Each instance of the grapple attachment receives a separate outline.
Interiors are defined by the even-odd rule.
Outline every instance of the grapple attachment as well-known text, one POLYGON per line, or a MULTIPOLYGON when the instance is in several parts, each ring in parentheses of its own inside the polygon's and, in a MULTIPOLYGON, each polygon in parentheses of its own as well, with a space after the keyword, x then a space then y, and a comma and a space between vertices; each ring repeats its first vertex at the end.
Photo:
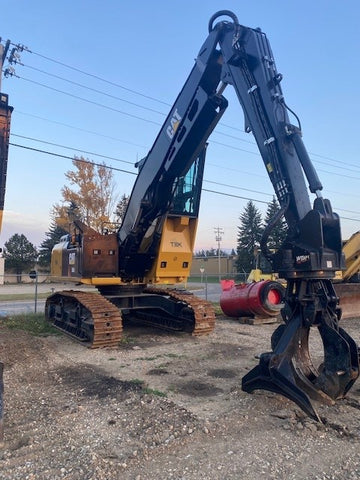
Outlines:
POLYGON ((337 306, 337 299, 330 280, 291 280, 288 284, 283 313, 285 324, 280 325, 272 335, 272 351, 261 354, 259 364, 242 379, 242 389, 247 392, 251 392, 257 389, 262 389, 278 393, 292 400, 310 416, 317 421, 322 421, 312 404, 310 398, 328 405, 332 405, 336 399, 343 398, 359 376, 359 362, 358 349, 354 340, 339 325, 340 312, 337 306), (317 328, 321 339, 324 353, 323 361, 319 366, 315 367, 309 351, 310 328, 317 328))

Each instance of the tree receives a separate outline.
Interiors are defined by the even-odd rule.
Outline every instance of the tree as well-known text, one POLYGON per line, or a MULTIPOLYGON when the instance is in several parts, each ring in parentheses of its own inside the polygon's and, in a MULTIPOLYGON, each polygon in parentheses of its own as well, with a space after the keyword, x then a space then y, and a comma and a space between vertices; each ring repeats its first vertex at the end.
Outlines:
POLYGON ((21 274, 26 270, 30 270, 34 265, 37 259, 37 251, 35 246, 22 234, 14 234, 4 245, 4 255, 6 267, 9 269, 14 270, 17 275, 17 281, 21 283, 21 274))
POLYGON ((239 216, 241 224, 238 228, 238 238, 237 253, 238 257, 236 263, 236 265, 238 272, 249 272, 254 267, 256 250, 259 246, 263 230, 262 225, 261 213, 256 207, 254 203, 250 200, 245 207, 243 213, 239 216))
MULTIPOLYGON (((212 257, 217 256, 219 255, 219 251, 217 247, 216 250, 213 246, 211 249, 207 249, 207 250, 202 249, 198 251, 196 251, 194 255, 197 257, 212 257)), ((220 250, 220 256, 226 256, 228 255, 227 252, 221 249, 220 250)))
POLYGON ((127 207, 129 200, 129 196, 125 194, 123 194, 118 202, 114 213, 115 217, 115 222, 121 224, 123 220, 127 207))
POLYGON ((62 198, 62 202, 53 206, 52 214, 56 219, 56 223, 64 228, 69 223, 68 218, 69 210, 76 210, 76 215, 83 223, 101 233, 104 223, 110 222, 115 203, 114 194, 114 189, 113 172, 104 165, 97 165, 81 157, 79 158, 75 157, 73 161, 74 170, 70 170, 65 173, 65 177, 69 181, 70 186, 65 185, 61 190, 62 198))
POLYGON ((56 224, 55 220, 53 220, 49 228, 49 231, 45 233, 46 237, 41 244, 39 250, 39 255, 38 262, 40 266, 45 268, 49 268, 51 261, 51 253, 54 246, 59 242, 61 237, 68 232, 61 226, 56 224))
MULTIPOLYGON (((287 225, 285 220, 282 217, 279 221, 271 231, 269 236, 267 245, 269 249, 273 249, 277 250, 282 244, 285 238, 287 231, 287 225)), ((272 220, 276 214, 280 209, 278 202, 274 195, 272 200, 269 204, 265 215, 264 224, 265 228, 272 220)))

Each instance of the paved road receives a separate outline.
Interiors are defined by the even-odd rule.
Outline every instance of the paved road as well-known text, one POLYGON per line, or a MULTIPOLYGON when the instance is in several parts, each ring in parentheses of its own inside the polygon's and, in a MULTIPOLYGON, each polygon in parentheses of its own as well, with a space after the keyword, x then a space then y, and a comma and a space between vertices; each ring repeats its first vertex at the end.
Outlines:
MULTIPOLYGON (((6 301, 7 302, 0 301, 0 317, 3 316, 25 313, 35 313, 35 300, 30 301, 28 300, 19 300, 17 301, 10 301, 12 302, 6 301)), ((38 312, 44 312, 45 300, 37 300, 36 311, 38 312)))
MULTIPOLYGON (((35 312, 35 293, 34 295, 34 299, 30 300, 4 301, 0 301, 0 317, 3 316, 24 313, 31 313, 35 312)), ((188 287, 194 294, 211 302, 219 302, 221 291, 220 284, 216 283, 189 283, 188 287)), ((11 293, 13 294, 18 293, 34 293, 34 285, 18 285, 16 286, 0 286, 0 294, 11 293)), ((43 299, 37 299, 36 312, 44 312, 45 300, 43 299)), ((48 284, 43 286, 39 287, 39 293, 42 292, 51 293, 51 288, 48 284)), ((54 290, 62 290, 70 287, 69 285, 58 285, 54 290)), ((70 288, 74 288, 78 289, 78 286, 74 287, 72 284, 70 288)))
MULTIPOLYGON (((31 313, 35 312, 35 283, 29 283, 27 284, 10 284, 0 285, 0 295, 28 294, 33 295, 33 298, 29 300, 24 300, 0 301, 0 317, 3 316, 25 313, 31 313)), ((54 292, 69 289, 93 290, 93 287, 75 285, 74 283, 39 283, 37 288, 38 294, 43 293, 50 294, 54 292)), ((37 299, 37 305, 36 312, 44 312, 45 299, 37 299)))
POLYGON ((221 291, 221 287, 219 283, 189 283, 188 286, 193 292, 196 295, 201 298, 207 299, 208 301, 215 302, 219 302, 221 291), (196 290, 192 289, 196 286, 196 290))

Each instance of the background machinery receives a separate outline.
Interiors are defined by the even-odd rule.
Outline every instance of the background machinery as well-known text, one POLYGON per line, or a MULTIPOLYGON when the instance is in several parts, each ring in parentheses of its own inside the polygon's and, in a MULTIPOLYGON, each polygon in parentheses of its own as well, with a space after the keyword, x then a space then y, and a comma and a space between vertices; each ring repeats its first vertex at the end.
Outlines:
MULTIPOLYGON (((268 317, 277 316, 282 308, 284 283, 275 272, 270 273, 264 272, 259 268, 251 270, 245 283, 240 283, 236 284, 234 280, 221 280, 222 292, 220 299, 220 305, 224 314, 230 317, 256 317, 260 319, 268 317)), ((341 319, 355 318, 359 316, 360 298, 360 232, 356 232, 346 241, 343 244, 342 250, 345 258, 345 270, 335 272, 334 283, 335 291, 339 298, 339 306, 341 310, 341 319)))
POLYGON ((335 291, 340 298, 339 304, 342 312, 342 318, 354 318, 359 316, 360 294, 360 232, 355 232, 348 240, 344 242, 342 249, 345 257, 345 270, 337 272, 334 282, 335 291))
POLYGON ((122 225, 115 235, 102 236, 75 222, 74 233, 55 248, 53 272, 75 278, 84 283, 95 284, 102 295, 94 294, 86 300, 81 293, 65 292, 52 295, 47 302, 46 310, 48 318, 73 334, 90 338, 94 345, 98 345, 115 330, 121 330, 120 310, 125 316, 139 316, 142 320, 197 332, 212 330, 214 319, 209 307, 175 292, 163 289, 156 290, 154 285, 182 281, 188 273, 191 247, 196 229, 197 210, 191 207, 200 199, 182 187, 187 176, 195 178, 191 171, 201 169, 207 140, 226 108, 227 102, 223 94, 226 87, 232 84, 244 113, 246 131, 253 134, 280 205, 280 211, 265 229, 261 247, 274 269, 287 283, 282 314, 284 323, 277 328, 272 337, 272 351, 262 354, 258 365, 243 378, 242 387, 247 393, 257 389, 265 389, 287 396, 315 419, 320 420, 310 398, 319 400, 329 405, 346 394, 359 375, 358 351, 354 340, 339 326, 340 312, 332 281, 336 271, 344 267, 339 218, 332 210, 330 202, 321 195, 322 186, 302 141, 300 123, 295 114, 296 126, 289 121, 289 111, 281 89, 282 75, 277 72, 271 48, 265 34, 261 30, 241 26, 233 12, 224 10, 213 15, 209 22, 209 34, 201 48, 192 70, 146 158, 142 161, 122 225), (288 226, 287 237, 280 249, 273 255, 267 248, 266 241, 273 227, 283 214, 288 226), (310 358, 308 343, 310 330, 314 327, 318 329, 323 343, 324 363, 317 369, 310 358), (311 204, 305 178, 315 199, 311 204), (228 20, 214 22, 224 15, 228 20), (183 249, 186 242, 190 255, 183 249), (185 200, 188 195, 193 201, 185 200))

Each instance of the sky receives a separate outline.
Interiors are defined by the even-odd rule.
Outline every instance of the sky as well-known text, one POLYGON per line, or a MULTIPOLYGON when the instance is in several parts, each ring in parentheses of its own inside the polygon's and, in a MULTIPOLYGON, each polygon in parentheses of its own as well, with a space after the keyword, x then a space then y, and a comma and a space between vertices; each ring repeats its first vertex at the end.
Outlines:
MULTIPOLYGON (((135 162, 145 156, 150 149, 164 120, 190 72, 199 50, 208 35, 208 19, 219 10, 233 10, 242 25, 261 28, 270 41, 278 71, 283 75, 282 87, 286 102, 301 119, 304 143, 324 186, 324 196, 330 199, 333 208, 341 217, 342 234, 344 239, 360 229, 360 166, 358 149, 360 95, 358 90, 360 33, 358 26, 360 7, 359 1, 305 0, 298 2, 287 0, 220 1, 216 0, 169 2, 164 0, 128 2, 121 0, 65 0, 61 2, 17 0, 16 5, 11 0, 0 0, 1 21, 0 34, 3 44, 9 39, 13 43, 27 46, 19 58, 22 63, 15 66, 15 75, 2 79, 1 91, 8 94, 13 107, 4 218, 0 242, 2 246, 13 233, 23 233, 36 246, 40 246, 51 223, 51 207, 61 201, 61 189, 66 183, 65 172, 72 168, 71 158, 81 155, 95 162, 101 162, 124 171, 113 170, 117 195, 130 194, 135 178, 135 162), (59 156, 38 152, 32 149, 47 151, 59 156)), ((209 139, 197 238, 194 250, 216 247, 216 229, 222 230, 220 247, 224 249, 236 248, 239 217, 250 198, 263 214, 274 193, 252 135, 245 133, 242 109, 230 86, 223 92, 230 104, 221 121, 209 139)))

